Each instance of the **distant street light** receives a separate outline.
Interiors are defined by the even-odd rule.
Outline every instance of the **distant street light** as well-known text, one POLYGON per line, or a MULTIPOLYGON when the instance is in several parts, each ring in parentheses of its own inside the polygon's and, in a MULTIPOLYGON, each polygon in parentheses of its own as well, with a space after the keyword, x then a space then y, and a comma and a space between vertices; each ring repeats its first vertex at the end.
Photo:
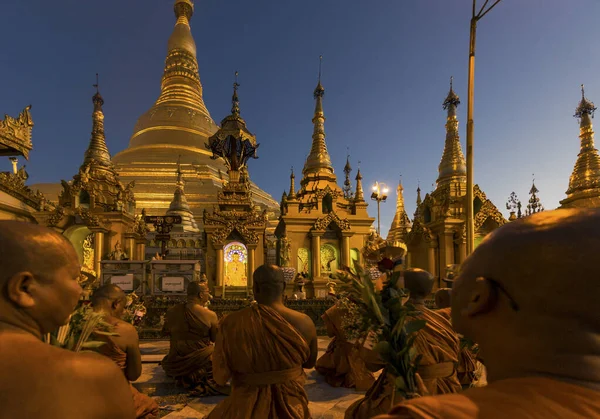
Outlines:
POLYGON ((387 195, 389 191, 386 185, 383 183, 376 182, 372 189, 374 190, 371 195, 371 199, 377 201, 377 224, 378 222, 377 234, 380 235, 380 203, 386 201, 387 195))
POLYGON ((475 52, 475 46, 477 22, 483 18, 488 12, 498 4, 502 0, 495 0, 492 5, 485 9, 490 0, 486 0, 477 14, 476 11, 476 4, 477 0, 473 0, 472 17, 470 25, 469 71, 468 76, 467 129, 467 159, 466 163, 467 167, 467 227, 466 231, 467 235, 467 255, 474 251, 474 212, 473 203, 474 197, 473 190, 474 186, 473 165, 473 135, 474 131, 473 118, 474 80, 475 52))

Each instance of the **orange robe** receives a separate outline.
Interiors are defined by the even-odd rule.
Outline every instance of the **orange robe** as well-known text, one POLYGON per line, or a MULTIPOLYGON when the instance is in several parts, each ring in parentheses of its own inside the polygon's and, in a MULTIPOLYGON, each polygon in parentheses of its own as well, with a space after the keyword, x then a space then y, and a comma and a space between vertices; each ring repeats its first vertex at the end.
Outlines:
POLYGON ((212 376, 212 355, 214 347, 210 339, 210 326, 202 322, 185 303, 173 307, 167 312, 166 319, 167 330, 170 334, 170 351, 163 359, 161 365, 167 375, 174 378, 182 384, 193 387, 202 395, 214 395, 221 394, 212 376))
MULTIPOLYGON (((422 356, 417 372, 417 383, 419 387, 419 395, 434 395, 460 392, 462 388, 457 376, 456 366, 458 362, 459 340, 448 321, 442 316, 420 304, 415 304, 415 308, 420 311, 418 315, 406 320, 423 319, 427 321, 425 327, 418 332, 413 347, 418 355, 422 356)), ((367 419, 387 412, 392 406, 392 399, 395 377, 384 369, 375 383, 368 391, 363 399, 358 400, 349 407, 345 414, 345 419, 367 419)), ((396 394, 395 401, 399 401, 400 395, 396 394)))
MULTIPOLYGON (((457 375, 459 380, 463 388, 469 388, 477 379, 477 374, 476 372, 478 368, 476 357, 467 346, 461 345, 458 362, 457 375)), ((440 309, 434 311, 451 322, 451 307, 440 309)))
MULTIPOLYGON (((148 396, 141 393, 130 383, 130 389, 133 397, 136 414, 136 419, 159 419, 159 407, 155 400, 148 396)), ((98 352, 106 356, 115 362, 119 368, 125 371, 126 365, 126 353, 120 348, 116 344, 109 336, 97 335, 99 340, 107 342, 96 350, 98 352)))
POLYGON ((221 321, 213 355, 213 370, 215 374, 225 372, 231 376, 232 393, 209 414, 208 419, 305 419, 310 418, 307 395, 304 389, 305 375, 302 365, 307 361, 310 355, 310 348, 301 334, 274 309, 260 304, 253 304, 252 306, 229 314, 221 321))
POLYGON ((317 360, 315 368, 318 372, 324 375, 327 383, 334 387, 356 388, 361 391, 366 391, 375 381, 373 374, 368 370, 364 359, 362 358, 359 345, 347 341, 342 324, 343 317, 348 311, 336 305, 327 310, 322 317, 327 328, 328 334, 333 337, 327 348, 326 352, 317 360))
POLYGON ((600 419, 600 391, 598 391, 552 379, 536 377, 527 377, 501 380, 480 388, 473 388, 458 394, 419 398, 405 401, 398 405, 387 415, 380 416, 376 419, 471 419, 475 418, 496 419, 516 418, 521 419, 600 419))

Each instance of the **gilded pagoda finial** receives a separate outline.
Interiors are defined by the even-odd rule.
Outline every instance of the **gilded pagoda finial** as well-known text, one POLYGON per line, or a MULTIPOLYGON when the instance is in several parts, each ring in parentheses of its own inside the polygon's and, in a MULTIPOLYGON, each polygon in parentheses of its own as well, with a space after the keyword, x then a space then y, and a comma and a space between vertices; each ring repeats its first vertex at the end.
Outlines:
POLYGON ((387 238, 388 241, 403 241, 410 230, 411 230, 412 224, 406 212, 403 194, 402 176, 401 174, 397 190, 397 202, 396 211, 387 238))
POLYGON ((533 174, 532 186, 529 192, 530 198, 527 207, 525 211, 525 215, 528 216, 534 214, 538 212, 544 211, 544 208, 538 196, 539 191, 535 185, 535 175, 533 174))
POLYGON ((466 181, 466 162, 462 151, 458 129, 458 120, 456 116, 456 108, 460 103, 460 99, 453 90, 453 79, 451 76, 449 93, 443 103, 443 109, 447 110, 446 135, 445 144, 443 154, 438 168, 439 174, 437 181, 438 185, 448 183, 454 180, 466 181))
POLYGON ((90 164, 94 162, 102 166, 113 168, 111 157, 106 144, 104 128, 104 116, 102 108, 104 101, 99 91, 99 86, 98 75, 96 72, 96 83, 92 85, 96 89, 96 93, 93 95, 92 100, 94 107, 92 116, 93 122, 93 127, 90 142, 88 148, 85 153, 82 167, 90 164))
MULTIPOLYGON (((322 99, 324 95, 324 89, 320 80, 320 69, 319 71, 319 80, 317 86, 314 91, 314 97, 316 101, 314 116, 312 120, 314 126, 312 140, 313 138, 311 149, 304 166, 303 171, 303 175, 324 173, 327 174, 333 174, 333 169, 325 140, 324 124, 325 120, 322 103, 322 99)), ((322 56, 320 56, 320 64, 321 62, 322 56)))
POLYGON ((349 160, 350 155, 349 154, 349 150, 347 147, 347 159, 346 163, 344 167, 345 178, 343 190, 345 199, 351 199, 353 194, 352 193, 352 187, 350 179, 350 175, 352 170, 349 160))
POLYGON ((178 156, 177 167, 177 172, 176 170, 177 178, 177 185, 183 187, 184 184, 183 177, 181 169, 181 155, 178 156))
POLYGON ((166 214, 169 215, 180 216, 182 220, 180 224, 175 227, 175 230, 178 230, 186 232, 198 232, 199 229, 186 198, 184 190, 184 183, 183 174, 181 168, 181 155, 178 155, 176 174, 177 175, 176 188, 174 192, 174 195, 166 214))
POLYGON ((574 117, 582 119, 583 123, 584 115, 588 115, 593 118, 594 112, 597 108, 595 107, 593 102, 589 101, 585 96, 584 86, 582 83, 581 86, 582 98, 575 111, 574 117))
POLYGON ((232 115, 236 116, 240 116, 240 111, 238 94, 237 90, 240 85, 238 82, 238 71, 236 71, 235 74, 235 80, 233 84, 232 108, 231 111, 232 115))
POLYGON ((292 165, 291 169, 290 180, 290 188, 289 195, 290 199, 294 199, 296 195, 295 188, 295 178, 294 169, 292 165))
POLYGON ((362 184, 362 179, 363 179, 362 175, 360 171, 360 160, 358 163, 359 167, 357 170, 357 174, 355 178, 356 182, 356 191, 354 197, 355 201, 364 201, 364 194, 362 184))

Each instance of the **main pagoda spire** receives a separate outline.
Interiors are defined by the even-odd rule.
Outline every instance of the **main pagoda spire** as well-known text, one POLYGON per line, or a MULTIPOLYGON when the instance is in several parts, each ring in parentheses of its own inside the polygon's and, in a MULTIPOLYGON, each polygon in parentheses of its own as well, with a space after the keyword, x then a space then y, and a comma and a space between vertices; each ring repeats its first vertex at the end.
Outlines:
POLYGON ((460 103, 459 97, 453 90, 453 79, 451 76, 449 93, 443 103, 443 109, 447 110, 446 137, 444 151, 439 166, 439 175, 437 181, 438 186, 457 180, 461 182, 466 182, 466 162, 462 151, 458 129, 458 120, 456 114, 457 107, 460 103))
POLYGON ((106 143, 104 129, 104 116, 102 108, 104 101, 99 92, 98 74, 96 74, 96 84, 93 85, 96 89, 96 92, 92 98, 94 108, 92 116, 93 122, 91 137, 89 145, 85 153, 82 167, 90 164, 93 162, 111 169, 113 165, 106 143))
MULTIPOLYGON (((314 127, 313 132, 311 149, 304 166, 303 171, 303 176, 321 174, 332 175, 334 172, 325 140, 325 135, 324 126, 325 118, 323 110, 322 100, 325 91, 321 83, 321 68, 320 66, 318 83, 313 93, 316 101, 314 115, 312 120, 314 127)), ((321 55, 320 60, 323 60, 321 55)))
POLYGON ((572 173, 570 177, 569 186, 567 192, 567 198, 560 203, 564 206, 587 207, 594 207, 599 205, 586 202, 593 198, 597 202, 600 198, 600 157, 597 150, 594 145, 594 133, 592 121, 596 108, 593 103, 585 97, 584 87, 582 84, 581 88, 582 94, 582 98, 578 105, 574 116, 579 119, 580 125, 580 150, 572 173))

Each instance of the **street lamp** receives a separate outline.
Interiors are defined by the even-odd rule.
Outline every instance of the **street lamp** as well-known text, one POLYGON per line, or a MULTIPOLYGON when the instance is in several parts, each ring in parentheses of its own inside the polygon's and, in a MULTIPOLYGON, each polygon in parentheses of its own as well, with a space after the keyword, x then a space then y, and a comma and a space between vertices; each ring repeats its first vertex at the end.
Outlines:
POLYGON ((466 231, 467 235, 467 254, 473 253, 474 247, 474 213, 473 202, 474 198, 473 193, 474 182, 473 171, 473 129, 474 131, 473 119, 474 80, 475 48, 477 22, 483 18, 488 12, 498 4, 502 0, 495 0, 492 5, 486 8, 490 0, 486 0, 477 14, 476 11, 476 4, 477 0, 473 0, 472 17, 470 24, 469 70, 468 71, 468 95, 467 110, 468 114, 467 119, 467 159, 466 163, 467 167, 467 227, 466 231))
POLYGON ((373 191, 371 195, 371 199, 377 201, 377 221, 378 223, 377 234, 380 235, 380 203, 386 201, 387 195, 389 191, 386 185, 383 183, 376 182, 372 189, 373 191))

